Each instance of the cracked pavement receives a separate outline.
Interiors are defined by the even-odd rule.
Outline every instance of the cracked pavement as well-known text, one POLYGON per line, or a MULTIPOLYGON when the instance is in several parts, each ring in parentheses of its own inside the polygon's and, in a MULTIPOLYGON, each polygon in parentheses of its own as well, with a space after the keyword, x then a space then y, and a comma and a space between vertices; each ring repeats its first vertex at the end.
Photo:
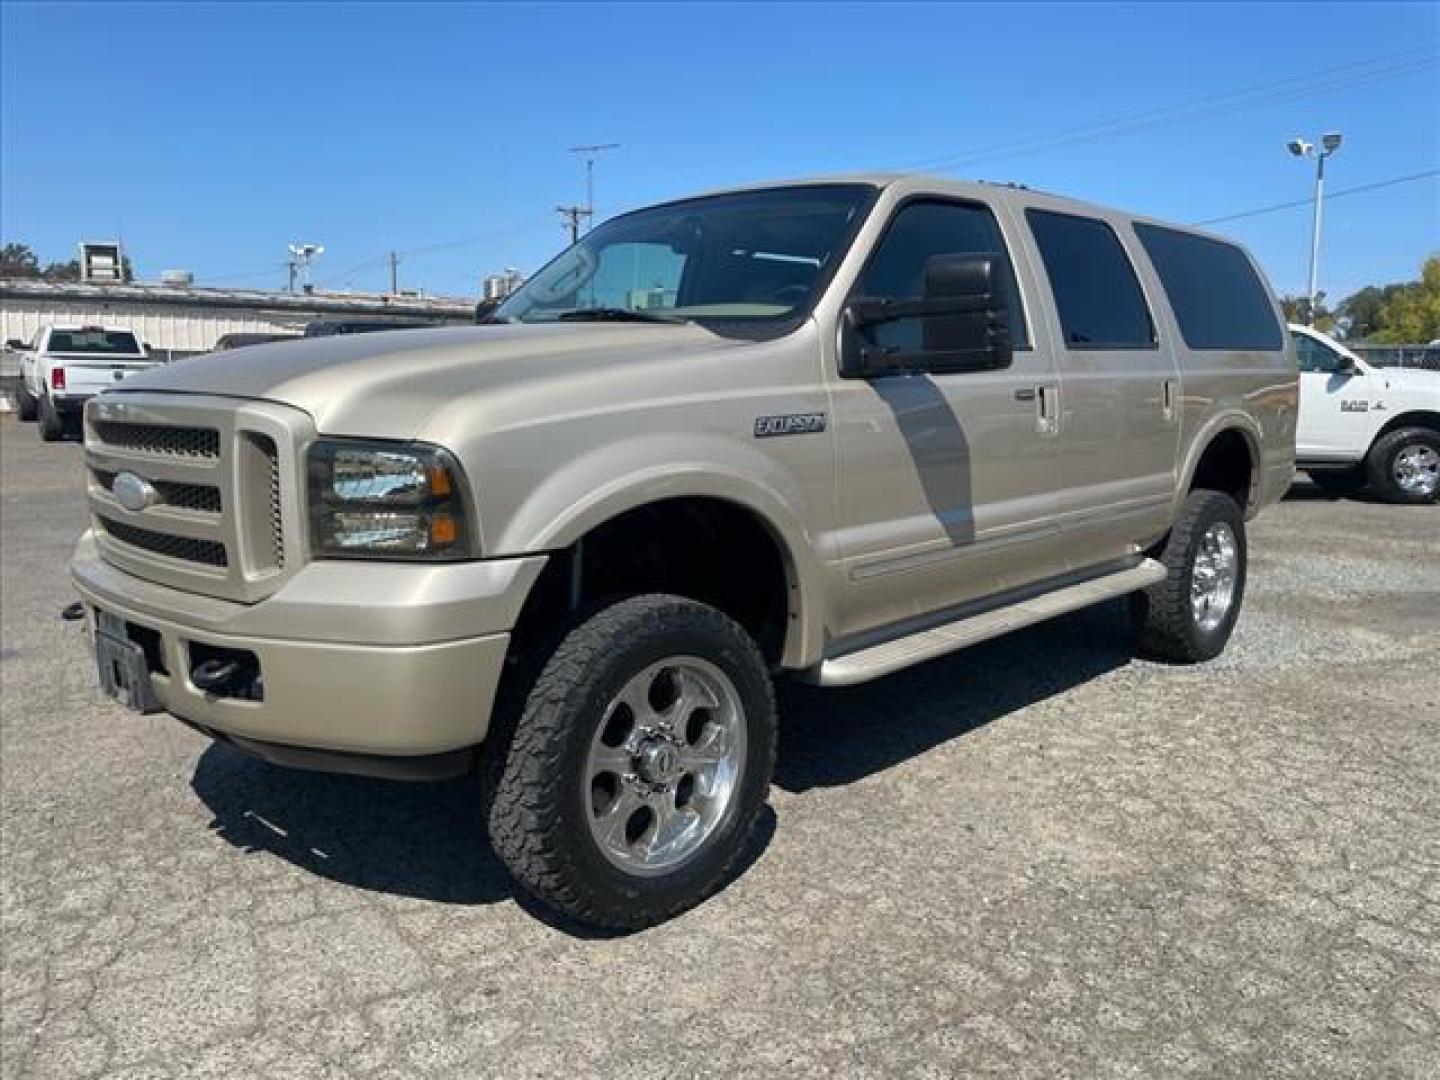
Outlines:
POLYGON ((779 774, 746 870, 713 900, 665 926, 630 936, 595 936, 555 922, 515 896, 481 836, 473 784, 407 785, 281 770, 209 742, 165 716, 135 717, 98 697, 81 630, 56 616, 70 599, 65 560, 85 521, 79 446, 39 444, 32 427, 3 418, 3 658, 0 662, 0 883, 3 887, 3 1075, 8 1078, 717 1076, 1434 1077, 1440 1046, 1440 510, 1323 499, 1305 483, 1253 525, 1250 593, 1231 649, 1215 663, 1186 669, 1131 660, 1120 604, 1093 609, 846 692, 784 686, 779 774))

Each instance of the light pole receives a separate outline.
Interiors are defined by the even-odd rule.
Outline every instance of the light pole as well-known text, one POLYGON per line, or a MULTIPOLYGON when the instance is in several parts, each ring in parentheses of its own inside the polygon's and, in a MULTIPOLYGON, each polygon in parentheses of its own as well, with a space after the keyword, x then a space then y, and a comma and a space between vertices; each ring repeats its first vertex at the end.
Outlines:
POLYGON ((1312 326, 1315 322, 1318 292, 1318 272, 1321 235, 1325 160, 1339 148, 1342 142, 1342 134, 1337 131, 1322 135, 1320 148, 1303 139, 1292 139, 1287 146, 1292 155, 1300 158, 1313 157, 1316 162, 1316 186, 1313 213, 1311 253, 1309 274, 1307 323, 1312 326))

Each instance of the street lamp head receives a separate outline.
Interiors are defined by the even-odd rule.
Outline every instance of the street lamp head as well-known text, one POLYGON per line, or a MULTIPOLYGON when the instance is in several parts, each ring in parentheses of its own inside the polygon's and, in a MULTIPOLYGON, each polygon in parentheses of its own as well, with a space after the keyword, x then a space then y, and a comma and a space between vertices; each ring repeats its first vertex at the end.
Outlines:
POLYGON ((1292 139, 1288 144, 1288 148, 1292 155, 1299 157, 1309 156, 1314 150, 1314 145, 1302 139, 1292 139))
POLYGON ((1338 132, 1330 132, 1323 135, 1321 140, 1324 150, 1327 154, 1335 152, 1340 146, 1342 142, 1342 134, 1338 132))

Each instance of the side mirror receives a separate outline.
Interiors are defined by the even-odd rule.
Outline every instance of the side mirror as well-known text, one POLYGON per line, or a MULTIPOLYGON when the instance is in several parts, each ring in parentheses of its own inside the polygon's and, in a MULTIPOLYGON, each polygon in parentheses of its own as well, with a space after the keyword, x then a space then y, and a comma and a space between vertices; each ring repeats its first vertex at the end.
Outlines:
POLYGON ((12 339, 6 340, 6 348, 16 351, 28 351, 29 347, 26 343, 18 339, 12 339))
POLYGON ((1344 354, 1340 354, 1337 369, 1337 373, 1348 375, 1359 375, 1363 373, 1356 363, 1353 357, 1344 354))
POLYGON ((999 369, 1010 365, 1013 355, 1007 304, 1010 277, 1007 259, 1000 254, 943 254, 930 257, 925 264, 921 299, 857 298, 848 303, 845 314, 851 331, 840 373, 844 376, 861 378, 909 372, 949 373, 999 369), (879 343, 869 328, 904 320, 918 321, 920 333, 916 346, 879 343))

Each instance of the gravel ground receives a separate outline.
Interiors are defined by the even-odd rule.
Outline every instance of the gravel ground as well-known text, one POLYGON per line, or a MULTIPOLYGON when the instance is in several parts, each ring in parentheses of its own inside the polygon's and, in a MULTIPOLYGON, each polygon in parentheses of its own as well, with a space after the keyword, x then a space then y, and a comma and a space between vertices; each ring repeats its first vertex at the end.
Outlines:
POLYGON ((517 900, 480 836, 471 783, 412 786, 284 771, 211 744, 165 717, 136 718, 97 698, 81 631, 55 617, 69 599, 64 561, 84 522, 79 447, 40 445, 31 429, 2 419, 3 455, 3 1072, 6 1077, 758 1076, 1434 1077, 1440 1053, 1440 538, 1440 511, 1323 500, 1305 483, 1255 525, 1248 606, 1226 656, 1189 670, 1132 661, 1119 605, 1096 608, 854 691, 784 688, 778 784, 747 870, 714 900, 668 925, 626 938, 585 935, 517 900))

